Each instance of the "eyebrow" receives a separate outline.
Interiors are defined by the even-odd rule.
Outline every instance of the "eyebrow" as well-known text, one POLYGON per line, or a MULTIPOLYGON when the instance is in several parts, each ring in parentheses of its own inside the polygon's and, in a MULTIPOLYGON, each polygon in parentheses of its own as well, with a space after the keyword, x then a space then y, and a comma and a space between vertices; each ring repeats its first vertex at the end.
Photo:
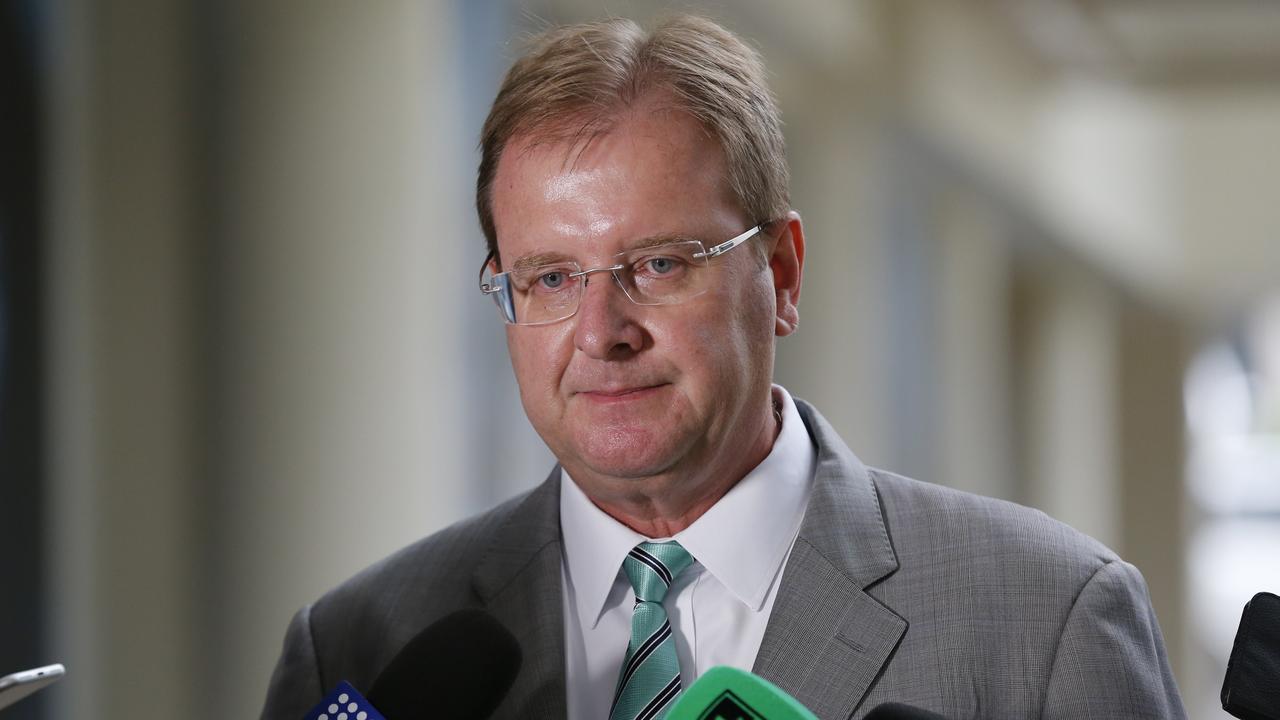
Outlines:
POLYGON ((688 234, 672 233, 666 233, 645 238, 624 249, 623 252, 640 249, 644 249, 677 242, 685 242, 699 239, 688 234))
MULTIPOLYGON (((565 253, 557 251, 531 253, 516 259, 511 266, 511 270, 523 270, 553 264, 565 262, 577 262, 572 257, 565 253)), ((699 239, 689 234, 673 233, 664 233, 642 238, 619 252, 624 252, 655 247, 677 242, 685 242, 699 239)))
POLYGON ((523 270, 561 262, 572 261, 572 258, 562 252, 554 251, 529 254, 516 259, 512 264, 511 270, 523 270))

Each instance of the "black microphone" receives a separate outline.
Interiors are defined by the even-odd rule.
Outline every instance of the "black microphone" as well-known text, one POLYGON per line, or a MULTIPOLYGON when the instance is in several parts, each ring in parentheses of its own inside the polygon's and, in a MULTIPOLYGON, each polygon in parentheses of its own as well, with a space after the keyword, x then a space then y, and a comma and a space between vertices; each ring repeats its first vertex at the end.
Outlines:
POLYGON ((375 680, 368 695, 370 703, 389 720, 415 720, 419 718, 438 720, 483 720, 491 715, 511 688, 521 665, 522 653, 514 636, 488 613, 477 609, 466 609, 452 613, 429 626, 408 642, 375 680))
POLYGON ((899 703, 882 703, 874 708, 865 716, 863 720, 945 720, 944 716, 933 712, 912 706, 899 703))
POLYGON ((1223 709, 1235 717, 1247 720, 1280 720, 1280 596, 1260 591, 1245 606, 1230 657, 1220 697, 1223 709))

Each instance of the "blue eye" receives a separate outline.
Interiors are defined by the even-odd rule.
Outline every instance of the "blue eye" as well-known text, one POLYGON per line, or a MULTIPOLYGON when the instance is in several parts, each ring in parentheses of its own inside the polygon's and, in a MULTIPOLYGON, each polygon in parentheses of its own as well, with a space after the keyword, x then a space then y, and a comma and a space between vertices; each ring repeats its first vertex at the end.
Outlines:
POLYGON ((670 273, 675 269, 676 265, 675 261, 671 258, 667 257, 656 257, 645 261, 650 271, 656 274, 661 275, 670 273))
POLYGON ((567 278, 566 272, 558 271, 546 272, 538 278, 539 283, 544 287, 548 289, 556 289, 563 285, 567 278))

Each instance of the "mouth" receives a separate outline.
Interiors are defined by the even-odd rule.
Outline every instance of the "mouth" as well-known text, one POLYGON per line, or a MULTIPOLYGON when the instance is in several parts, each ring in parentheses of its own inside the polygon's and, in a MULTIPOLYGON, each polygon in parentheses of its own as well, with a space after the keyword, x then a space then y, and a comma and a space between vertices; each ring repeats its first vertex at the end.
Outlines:
POLYGON ((603 388, 589 391, 582 391, 577 393, 590 401, 602 403, 615 403, 643 399, 655 393, 667 384, 662 383, 653 385, 603 388))

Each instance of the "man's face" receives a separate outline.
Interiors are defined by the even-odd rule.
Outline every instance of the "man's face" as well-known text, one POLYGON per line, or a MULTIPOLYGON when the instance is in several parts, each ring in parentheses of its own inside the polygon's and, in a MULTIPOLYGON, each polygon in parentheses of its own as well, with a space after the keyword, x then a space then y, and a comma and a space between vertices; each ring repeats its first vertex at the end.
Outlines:
MULTIPOLYGON (((542 326, 507 326, 508 346, 524 409, 543 440, 587 493, 617 491, 619 479, 698 476, 738 460, 767 424, 775 333, 789 332, 793 324, 779 318, 779 299, 786 295, 782 316, 794 316, 794 298, 775 289, 773 268, 762 260, 754 242, 774 247, 773 237, 759 237, 717 259, 701 272, 714 274, 712 290, 677 305, 641 306, 632 303, 608 272, 590 275, 577 312, 572 318, 542 326)), ((610 131, 585 145, 510 143, 501 158, 494 182, 493 209, 500 256, 505 269, 532 255, 561 254, 577 261, 584 269, 608 265, 615 254, 659 237, 695 238, 708 247, 738 235, 756 222, 740 209, 727 184, 724 159, 717 143, 688 115, 642 103, 622 117, 610 131)), ((795 219, 781 231, 788 237, 800 224, 795 219)))

